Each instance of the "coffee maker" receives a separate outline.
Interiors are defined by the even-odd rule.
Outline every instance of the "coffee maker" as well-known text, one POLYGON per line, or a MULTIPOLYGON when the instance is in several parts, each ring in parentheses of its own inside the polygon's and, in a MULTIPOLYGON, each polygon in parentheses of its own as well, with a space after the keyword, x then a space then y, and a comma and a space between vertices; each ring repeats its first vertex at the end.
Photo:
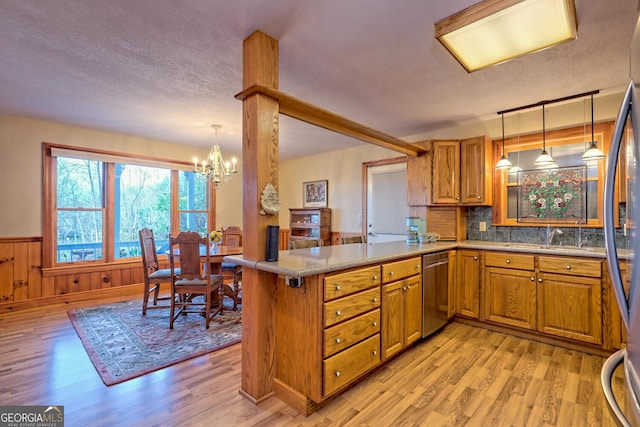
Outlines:
POLYGON ((426 233, 426 219, 412 216, 408 216, 406 219, 407 232, 406 243, 419 243, 419 236, 420 236, 426 233))

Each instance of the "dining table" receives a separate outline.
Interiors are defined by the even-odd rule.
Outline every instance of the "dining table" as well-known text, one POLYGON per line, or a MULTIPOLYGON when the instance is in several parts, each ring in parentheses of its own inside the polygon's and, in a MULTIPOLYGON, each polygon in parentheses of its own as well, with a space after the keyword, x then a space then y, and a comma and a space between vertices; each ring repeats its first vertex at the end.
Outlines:
MULTIPOLYGON (((209 265, 204 267, 211 273, 217 275, 221 274, 223 260, 225 256, 232 255, 241 255, 243 252, 241 246, 227 246, 217 245, 214 249, 209 251, 209 265)), ((238 291, 233 289, 229 284, 223 284, 223 290, 225 295, 231 298, 238 303, 241 303, 241 299, 238 295, 238 291)), ((200 256, 201 256, 201 262, 206 264, 206 253, 204 248, 202 248, 200 256)))
MULTIPOLYGON (((225 246, 219 245, 213 250, 210 249, 209 256, 209 265, 206 266, 207 259, 206 248, 201 247, 200 252, 200 256, 201 262, 206 270, 213 274, 217 275, 221 274, 223 260, 225 256, 232 255, 241 255, 243 252, 242 247, 236 246, 225 246)), ((238 295, 237 291, 227 284, 223 284, 223 288, 224 294, 239 303, 241 303, 241 299, 238 295)), ((218 303, 216 294, 214 302, 215 307, 218 303)), ((179 250, 175 249, 175 253, 179 256, 179 250)))

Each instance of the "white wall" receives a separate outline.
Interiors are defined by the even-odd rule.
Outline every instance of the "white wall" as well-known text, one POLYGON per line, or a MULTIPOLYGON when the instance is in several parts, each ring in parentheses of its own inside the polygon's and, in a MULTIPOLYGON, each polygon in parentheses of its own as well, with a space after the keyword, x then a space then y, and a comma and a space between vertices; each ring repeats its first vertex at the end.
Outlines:
MULTIPOLYGON (((88 147, 133 154, 142 154, 190 162, 194 156, 203 157, 208 154, 207 150, 175 144, 13 116, 0 115, 0 198, 2 205, 0 212, 0 237, 42 236, 42 142, 88 147)), ((401 156, 396 152, 354 140, 354 148, 280 162, 279 190, 282 207, 279 217, 280 228, 288 228, 288 208, 302 207, 302 182, 328 179, 329 193, 328 207, 332 208, 332 230, 358 233, 361 229, 358 216, 362 211, 362 163, 401 156)), ((242 224, 242 164, 239 171, 230 182, 221 184, 218 192, 216 224, 218 228, 242 224)), ((486 134, 495 139, 502 135, 500 118, 497 114, 490 117, 472 119, 463 125, 403 138, 409 142, 433 138, 456 139, 486 134)), ((587 100, 578 100, 571 103, 549 105, 546 116, 547 130, 578 125, 590 121, 590 107, 587 100)), ((541 108, 505 115, 505 135, 509 136, 541 131, 541 108)), ((609 94, 596 97, 595 110, 595 122, 615 119, 623 95, 609 94)), ((520 105, 514 99, 514 106, 520 105)))
MULTIPOLYGON (((123 153, 144 155, 190 162, 194 155, 203 158, 208 154, 208 150, 135 137, 8 115, 0 115, 0 183, 0 200, 2 204, 0 211, 0 237, 29 237, 42 235, 42 180, 43 176, 42 157, 42 142, 93 148, 123 153)), ((233 180, 220 186, 217 196, 217 208, 216 225, 219 227, 242 223, 242 173, 240 164, 240 170, 233 180)))

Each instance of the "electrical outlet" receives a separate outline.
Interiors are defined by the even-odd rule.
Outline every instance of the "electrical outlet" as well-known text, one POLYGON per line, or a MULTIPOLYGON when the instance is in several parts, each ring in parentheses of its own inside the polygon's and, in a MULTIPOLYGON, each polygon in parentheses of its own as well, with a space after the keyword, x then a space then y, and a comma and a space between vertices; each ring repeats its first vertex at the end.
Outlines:
POLYGON ((486 222, 479 222, 479 231, 484 232, 486 231, 486 222))

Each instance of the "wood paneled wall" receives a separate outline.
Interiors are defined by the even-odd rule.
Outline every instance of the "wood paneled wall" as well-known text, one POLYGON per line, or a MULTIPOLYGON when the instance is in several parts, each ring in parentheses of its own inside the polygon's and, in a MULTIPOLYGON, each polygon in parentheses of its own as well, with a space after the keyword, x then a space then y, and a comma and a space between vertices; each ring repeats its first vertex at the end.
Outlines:
MULTIPOLYGON (((81 295, 78 299, 88 298, 87 293, 140 284, 145 280, 140 259, 134 261, 103 264, 80 264, 46 269, 42 269, 42 237, 19 237, 17 238, 0 238, 0 311, 31 307, 60 301, 60 299, 69 300, 69 295, 81 295)), ((168 262, 164 260, 160 264, 168 266, 168 262)), ((119 294, 123 289, 118 289, 119 294)))

